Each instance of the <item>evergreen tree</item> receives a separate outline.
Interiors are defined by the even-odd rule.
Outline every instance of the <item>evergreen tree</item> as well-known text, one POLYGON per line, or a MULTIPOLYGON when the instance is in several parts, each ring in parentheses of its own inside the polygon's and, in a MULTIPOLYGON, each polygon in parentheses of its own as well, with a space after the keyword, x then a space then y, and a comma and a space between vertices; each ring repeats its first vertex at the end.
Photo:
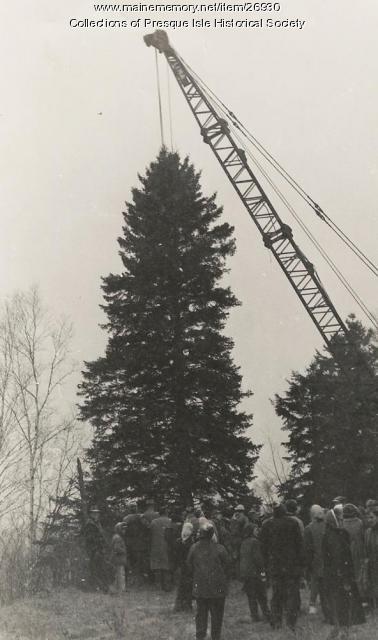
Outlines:
POLYGON ((126 497, 147 495, 162 499, 175 499, 187 503, 195 498, 215 495, 239 498, 249 494, 247 484, 251 479, 259 448, 244 435, 252 417, 239 409, 240 402, 250 393, 242 392, 240 374, 232 359, 233 341, 222 333, 230 309, 239 304, 229 287, 222 286, 221 280, 226 271, 225 261, 235 250, 232 226, 219 222, 222 210, 215 204, 215 196, 208 198, 202 195, 198 175, 187 160, 181 161, 178 155, 162 149, 157 159, 140 179, 141 187, 132 190, 132 200, 124 214, 123 236, 118 239, 123 270, 119 275, 111 274, 103 279, 104 309, 107 316, 108 341, 105 356, 86 364, 80 391, 84 398, 81 408, 81 418, 91 422, 95 431, 92 445, 88 453, 99 497, 118 502, 126 497))
POLYGON ((305 374, 293 373, 289 382, 289 388, 285 395, 276 397, 275 403, 276 413, 283 419, 285 431, 290 434, 286 445, 288 452, 287 458, 291 463, 291 474, 284 488, 284 493, 303 498, 305 506, 315 502, 326 505, 337 495, 344 495, 351 501, 359 503, 376 494, 378 483, 378 397, 377 378, 378 350, 373 332, 365 328, 351 315, 348 321, 349 334, 348 339, 335 337, 331 353, 327 347, 324 354, 317 353, 305 374))

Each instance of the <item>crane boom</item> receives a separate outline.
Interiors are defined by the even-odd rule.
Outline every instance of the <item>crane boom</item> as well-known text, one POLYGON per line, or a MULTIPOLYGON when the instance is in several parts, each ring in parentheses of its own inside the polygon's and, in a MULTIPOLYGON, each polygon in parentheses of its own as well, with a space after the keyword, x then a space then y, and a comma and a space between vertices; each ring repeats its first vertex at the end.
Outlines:
POLYGON ((144 37, 145 43, 156 48, 159 52, 164 54, 171 69, 199 126, 204 142, 210 146, 253 221, 261 233, 264 244, 272 253, 328 346, 335 335, 347 336, 348 330, 331 301, 318 276, 314 267, 295 242, 291 228, 283 222, 248 163, 245 151, 239 148, 230 131, 227 121, 220 116, 182 60, 170 45, 166 32, 159 30, 144 37))

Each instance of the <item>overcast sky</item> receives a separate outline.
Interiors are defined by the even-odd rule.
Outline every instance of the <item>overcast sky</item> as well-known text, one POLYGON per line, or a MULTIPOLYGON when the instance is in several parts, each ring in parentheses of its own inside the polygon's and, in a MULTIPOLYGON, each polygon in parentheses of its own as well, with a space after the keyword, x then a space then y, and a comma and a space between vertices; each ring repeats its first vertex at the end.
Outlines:
MULTIPOLYGON (((94 359, 103 353, 105 338, 97 323, 102 322, 100 277, 121 270, 116 239, 121 232, 123 204, 144 168, 157 154, 161 143, 158 119, 154 51, 145 47, 142 37, 151 28, 70 28, 69 19, 129 19, 133 18, 192 19, 188 14, 96 14, 90 0, 20 0, 16 3, 2 3, 0 11, 2 33, 0 48, 3 65, 0 125, 2 148, 1 167, 0 298, 37 282, 44 299, 56 314, 68 314, 75 326, 74 350, 77 361, 94 359)), ((378 3, 373 0, 282 0, 279 14, 206 14, 205 18, 305 20, 304 28, 168 29, 173 46, 194 69, 354 241, 377 262, 378 49, 377 45, 378 3)), ((264 246, 258 233, 208 147, 204 145, 188 107, 172 76, 170 82, 174 147, 184 156, 188 154, 201 173, 204 193, 218 192, 218 203, 224 205, 224 218, 234 225, 238 251, 230 263, 229 281, 243 305, 232 312, 227 331, 235 339, 235 358, 242 368, 245 387, 254 390, 247 407, 254 413, 253 439, 265 443, 269 436, 279 443, 283 437, 269 399, 286 388, 285 380, 293 369, 303 369, 323 342, 279 268, 264 246)), ((367 272, 311 212, 302 206, 297 210, 342 269, 371 309, 378 309, 376 278, 367 272)), ((297 242, 316 266, 322 280, 342 318, 357 308, 285 209, 279 214, 293 228, 297 242)), ((160 60, 163 96, 167 97, 167 68, 162 56, 160 60)), ((270 455, 265 447, 261 462, 267 463, 270 455)))

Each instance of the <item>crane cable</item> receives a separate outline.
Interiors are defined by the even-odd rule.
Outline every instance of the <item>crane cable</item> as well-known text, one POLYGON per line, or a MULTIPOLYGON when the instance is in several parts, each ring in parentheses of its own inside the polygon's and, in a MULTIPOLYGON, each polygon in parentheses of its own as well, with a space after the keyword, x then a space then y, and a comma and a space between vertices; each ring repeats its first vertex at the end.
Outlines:
MULTIPOLYGON (((337 266, 320 244, 312 233, 296 212, 292 206, 255 157, 242 141, 237 133, 233 131, 235 137, 254 163, 259 169, 277 195, 293 216, 306 235, 325 260, 333 272, 364 314, 375 327, 378 328, 378 321, 374 314, 369 309, 337 266)), ((218 98, 212 99, 202 85, 201 87, 210 103, 217 101, 217 106, 224 116, 226 115, 223 104, 218 98)), ((200 84, 206 86, 192 69, 187 65, 200 84)), ((306 200, 310 199, 319 210, 324 215, 319 206, 306 194, 306 200)), ((240 126, 236 123, 232 122, 233 126, 240 130, 240 126)), ((298 189, 303 191, 299 185, 298 189)), ((210 93, 215 95, 210 89, 210 93)))
POLYGON ((232 123, 263 156, 271 165, 287 182, 298 194, 314 211, 319 218, 326 223, 329 227, 368 269, 376 276, 378 276, 378 267, 328 215, 321 208, 299 184, 282 166, 274 157, 240 121, 237 117, 216 95, 189 65, 181 58, 182 63, 187 66, 191 73, 200 85, 207 98, 211 101, 210 93, 222 114, 229 118, 232 123))
MULTIPOLYGON (((376 317, 365 304, 361 298, 334 262, 316 239, 307 226, 298 215, 295 210, 258 161, 248 149, 244 150, 258 168, 267 181, 302 229, 306 235, 322 256, 338 279, 355 301, 358 306, 371 323, 378 329, 378 321, 376 317)), ((234 132, 235 137, 241 145, 242 143, 240 137, 234 132)), ((317 273, 319 281, 320 279, 317 273)))
POLYGON ((156 48, 155 51, 155 62, 156 68, 157 90, 158 94, 159 116, 160 122, 161 142, 163 147, 165 146, 164 137, 164 130, 163 121, 162 108, 161 93, 160 82, 159 71, 158 56, 156 48))
POLYGON ((170 68, 168 62, 166 60, 167 79, 168 101, 168 108, 169 122, 170 140, 171 150, 173 153, 173 127, 172 108, 171 99, 170 78, 170 68))

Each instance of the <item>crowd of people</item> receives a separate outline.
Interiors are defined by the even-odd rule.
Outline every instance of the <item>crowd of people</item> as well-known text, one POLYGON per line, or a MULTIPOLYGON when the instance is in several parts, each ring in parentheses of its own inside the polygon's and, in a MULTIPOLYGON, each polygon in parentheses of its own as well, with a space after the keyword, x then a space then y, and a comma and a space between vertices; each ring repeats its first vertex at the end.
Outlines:
POLYGON ((93 587, 119 594, 132 585, 150 582, 166 592, 176 588, 174 611, 191 611, 195 601, 196 640, 205 640, 210 615, 212 640, 220 640, 225 602, 230 581, 238 578, 247 599, 252 621, 264 620, 275 629, 280 629, 284 623, 294 634, 301 609, 301 593, 306 584, 309 590, 308 615, 315 614, 319 605, 324 622, 332 626, 328 638, 347 638, 350 626, 364 623, 366 612, 376 610, 378 598, 378 501, 368 500, 365 506, 358 508, 339 495, 327 509, 314 504, 309 511, 309 522, 305 527, 296 500, 288 500, 274 507, 271 513, 247 512, 242 504, 233 509, 187 507, 184 513, 169 514, 165 508, 157 510, 152 500, 142 512, 132 505, 121 522, 116 524, 110 547, 110 557, 113 568, 113 577, 107 567, 107 543, 100 522, 98 509, 92 511, 84 529, 93 587))

